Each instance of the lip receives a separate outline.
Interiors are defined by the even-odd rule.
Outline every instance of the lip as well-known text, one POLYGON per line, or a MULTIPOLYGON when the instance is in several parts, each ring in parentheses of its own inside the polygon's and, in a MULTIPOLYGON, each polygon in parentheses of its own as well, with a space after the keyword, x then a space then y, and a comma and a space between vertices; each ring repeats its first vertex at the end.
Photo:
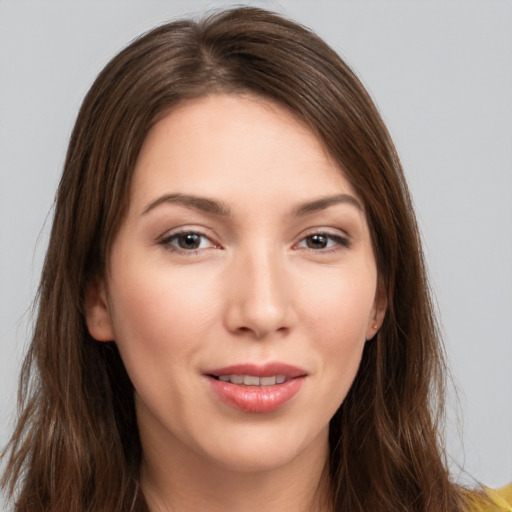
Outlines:
POLYGON ((299 392, 308 373, 301 368, 278 362, 272 362, 262 365, 258 365, 249 363, 233 365, 214 369, 204 372, 212 390, 225 404, 241 411, 251 413, 269 413, 277 410, 282 407, 299 392), (223 382, 214 378, 222 375, 250 375, 260 377, 268 377, 276 375, 284 375, 287 379, 284 383, 267 386, 251 386, 234 384, 230 382, 223 382))
POLYGON ((204 374, 218 377, 222 375, 251 375, 259 377, 267 377, 275 375, 283 375, 290 379, 307 375, 306 371, 298 367, 283 363, 277 362, 270 362, 262 365, 251 363, 238 364, 209 370, 205 371, 204 374))

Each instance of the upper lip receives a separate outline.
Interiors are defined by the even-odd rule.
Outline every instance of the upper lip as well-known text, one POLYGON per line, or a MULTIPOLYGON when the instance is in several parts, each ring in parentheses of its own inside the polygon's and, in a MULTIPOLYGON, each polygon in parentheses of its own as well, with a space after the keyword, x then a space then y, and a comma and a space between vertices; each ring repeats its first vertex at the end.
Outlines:
POLYGON ((307 372, 302 368, 279 362, 269 362, 269 363, 258 365, 260 364, 249 363, 237 364, 205 371, 204 374, 218 377, 224 375, 247 375, 261 377, 269 377, 279 375, 283 375, 289 379, 307 375, 307 372))

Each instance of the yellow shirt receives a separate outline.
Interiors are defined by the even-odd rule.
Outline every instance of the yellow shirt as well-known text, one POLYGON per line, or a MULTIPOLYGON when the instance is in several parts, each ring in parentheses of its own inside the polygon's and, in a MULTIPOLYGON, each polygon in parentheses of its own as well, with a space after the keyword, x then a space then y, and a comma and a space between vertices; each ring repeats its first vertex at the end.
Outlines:
POLYGON ((481 496, 474 494, 470 496, 470 505, 469 512, 512 512, 512 484, 508 485, 499 490, 494 490, 487 488, 484 489, 485 493, 491 500, 493 504, 484 503, 481 496))

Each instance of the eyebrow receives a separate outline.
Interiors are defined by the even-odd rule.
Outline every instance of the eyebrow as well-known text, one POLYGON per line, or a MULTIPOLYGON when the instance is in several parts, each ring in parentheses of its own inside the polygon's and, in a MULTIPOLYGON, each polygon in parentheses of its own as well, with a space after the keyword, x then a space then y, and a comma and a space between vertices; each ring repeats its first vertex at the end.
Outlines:
POLYGON ((361 211, 363 210, 361 203, 354 196, 347 194, 337 194, 339 195, 328 196, 317 199, 310 202, 304 203, 298 206, 292 211, 292 215, 298 217, 303 216, 321 211, 331 206, 338 204, 349 204, 354 206, 361 211))
MULTIPOLYGON (((207 213, 225 217, 230 216, 230 210, 228 206, 220 201, 199 196, 177 193, 162 195, 148 205, 143 211, 143 215, 149 212, 164 203, 180 205, 207 213)), ((299 205, 292 210, 292 216, 299 217, 318 212, 337 204, 349 204, 355 206, 358 210, 363 210, 361 203, 354 196, 347 194, 337 194, 337 195, 322 197, 299 205)))
POLYGON ((198 196, 178 193, 166 194, 158 198, 152 202, 144 209, 143 214, 147 213, 163 203, 177 204, 185 207, 220 216, 230 216, 230 210, 228 206, 219 201, 198 196))

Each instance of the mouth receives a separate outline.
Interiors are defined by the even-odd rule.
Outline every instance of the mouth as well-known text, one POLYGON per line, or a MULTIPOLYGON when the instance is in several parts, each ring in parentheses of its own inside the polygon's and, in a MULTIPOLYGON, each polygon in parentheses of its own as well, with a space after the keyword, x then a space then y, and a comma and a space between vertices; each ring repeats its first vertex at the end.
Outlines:
POLYGON ((270 363, 262 366, 250 364, 236 365, 208 371, 205 374, 214 393, 224 404, 244 412, 255 413, 267 413, 275 411, 281 408, 299 392, 307 376, 307 372, 299 368, 281 363, 270 363))
POLYGON ((240 375, 232 374, 230 375, 219 375, 221 376, 209 375, 215 379, 224 382, 229 382, 233 384, 247 386, 273 386, 277 384, 282 384, 290 379, 283 375, 278 375, 266 377, 261 377, 250 375, 240 375))

